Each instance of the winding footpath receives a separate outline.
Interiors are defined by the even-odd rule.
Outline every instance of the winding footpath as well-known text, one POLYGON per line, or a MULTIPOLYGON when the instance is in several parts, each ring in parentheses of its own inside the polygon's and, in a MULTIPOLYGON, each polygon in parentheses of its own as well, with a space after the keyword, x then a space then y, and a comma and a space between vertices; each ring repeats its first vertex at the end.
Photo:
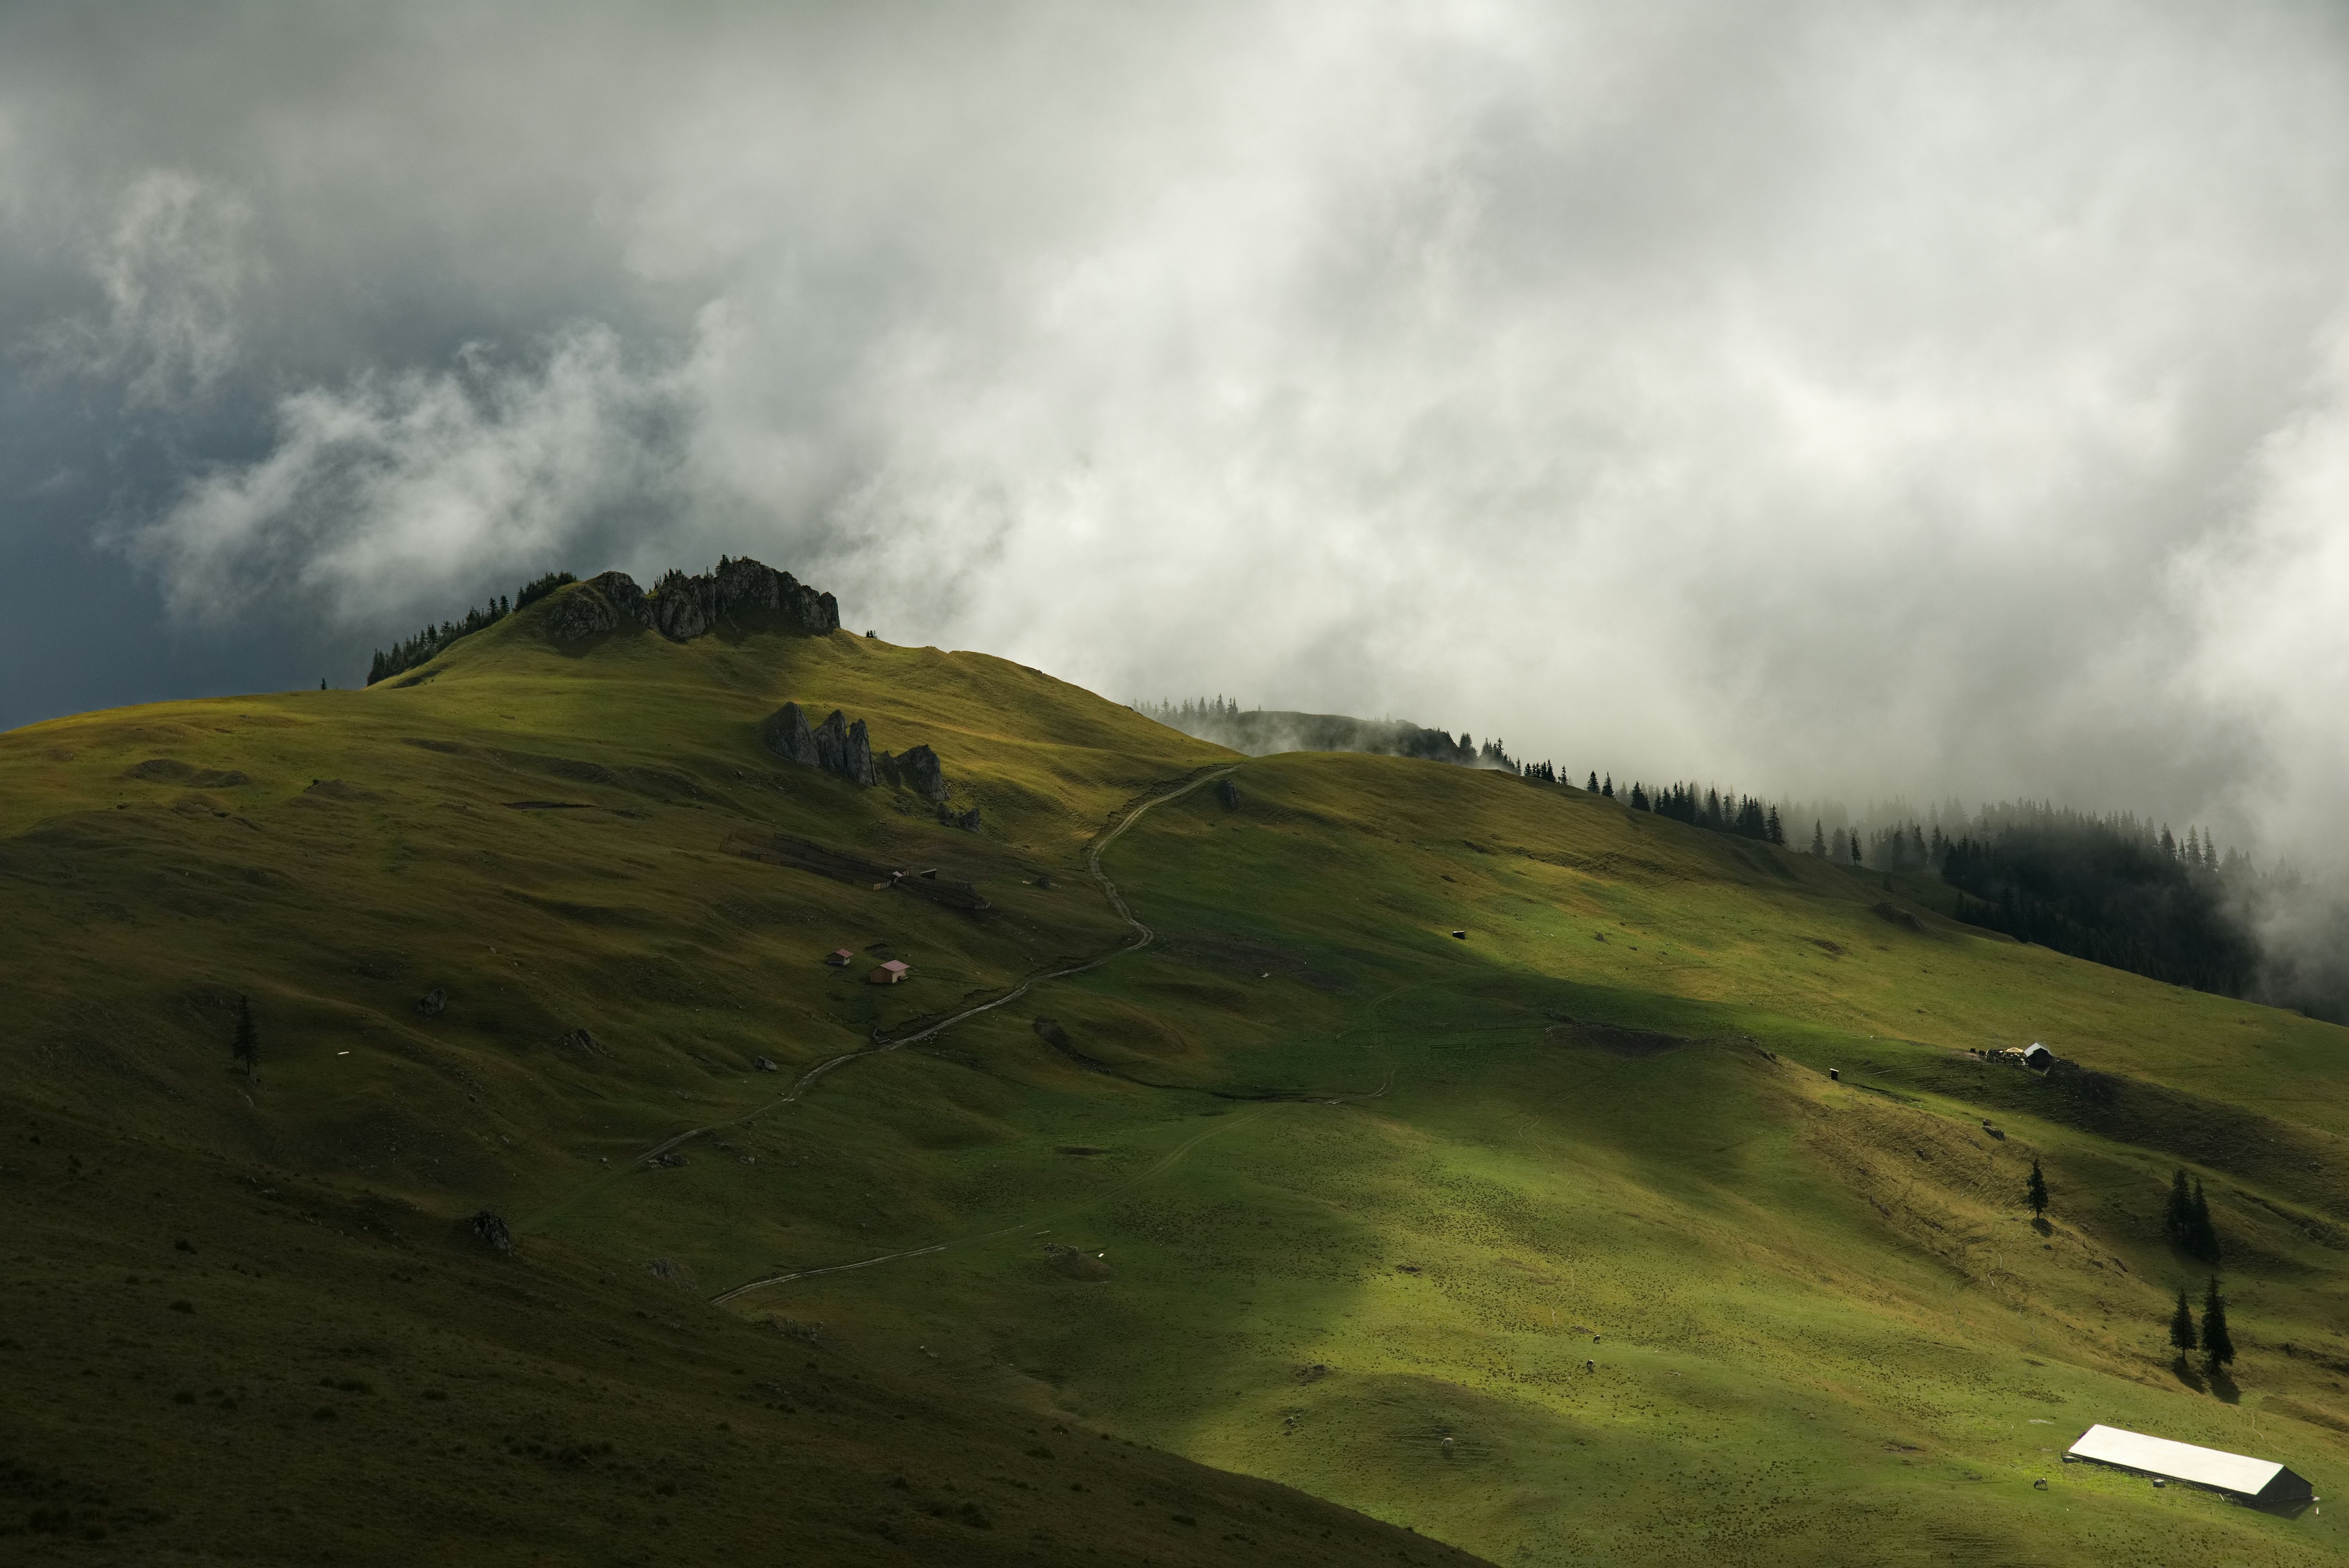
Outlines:
MULTIPOLYGON (((1133 914, 1112 881, 1101 869, 1102 853, 1154 807, 1176 799, 1236 770, 1237 763, 1205 771, 1138 802, 1095 841, 1087 857, 1087 869, 1114 911, 1133 929, 1133 938, 1096 957, 1033 975, 1002 995, 951 1014, 916 1031, 824 1060, 806 1070, 780 1096, 736 1117, 679 1132, 594 1178, 523 1222, 533 1228, 588 1192, 694 1140, 738 1127, 782 1106, 794 1102, 823 1078, 844 1065, 929 1039, 970 1018, 1017 1001, 1040 983, 1089 972, 1117 957, 1146 948, 1156 934, 1133 914)), ((890 1259, 877 1258, 812 1273, 865 1267, 890 1259)), ((759 1284, 780 1281, 759 1281, 713 1298, 720 1302, 759 1284)), ((920 1250, 929 1252, 964 1243, 957 1242, 920 1250)))

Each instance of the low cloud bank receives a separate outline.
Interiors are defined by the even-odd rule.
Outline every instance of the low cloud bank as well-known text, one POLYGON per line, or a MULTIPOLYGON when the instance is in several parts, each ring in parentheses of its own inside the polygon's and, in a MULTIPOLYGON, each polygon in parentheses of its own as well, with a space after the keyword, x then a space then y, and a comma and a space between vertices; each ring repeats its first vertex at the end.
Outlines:
MULTIPOLYGON (((1213 5, 1137 14, 1065 6, 701 7, 690 15, 517 6, 467 18, 405 8, 352 16, 160 8, 106 30, 19 13, 0 21, 0 387, 26 437, 0 439, 0 483, 88 499, 74 521, 138 563, 193 634, 225 616, 366 647, 520 577, 748 552, 822 582, 893 638, 988 647, 1111 692, 1246 688, 1319 711, 1435 714, 1571 769, 1743 779, 1782 797, 2050 799, 2209 823, 2329 889, 2349 795, 2349 535, 2331 523, 2349 503, 2348 214, 2349 48, 2336 17, 2302 7, 1812 7, 1500 4, 1467 7, 1213 5)), ((2322 969, 2326 922, 2278 916, 2322 969)))

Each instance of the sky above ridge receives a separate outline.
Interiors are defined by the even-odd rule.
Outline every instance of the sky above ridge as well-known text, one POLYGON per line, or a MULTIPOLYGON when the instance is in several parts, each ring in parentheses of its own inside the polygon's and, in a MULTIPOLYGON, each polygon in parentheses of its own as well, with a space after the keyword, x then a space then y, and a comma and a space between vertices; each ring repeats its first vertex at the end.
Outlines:
POLYGON ((1200 695, 1464 727, 1570 771, 1703 779, 1808 799, 2043 797, 2205 824, 2266 854, 2337 862, 2349 783, 2349 14, 2323 5, 1671 4, 895 5, 32 5, 0 10, 0 726, 153 697, 360 679, 369 650, 552 567, 655 573, 748 553, 835 592, 856 630, 1017 657, 1121 699, 1200 695))

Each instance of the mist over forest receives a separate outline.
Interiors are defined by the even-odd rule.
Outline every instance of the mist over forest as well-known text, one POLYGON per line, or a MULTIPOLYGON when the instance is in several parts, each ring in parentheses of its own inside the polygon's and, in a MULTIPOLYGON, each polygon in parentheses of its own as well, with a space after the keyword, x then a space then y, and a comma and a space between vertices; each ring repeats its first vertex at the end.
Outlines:
MULTIPOLYGON (((1970 810, 1955 799, 1920 811, 1897 800, 1854 810, 1839 801, 1768 799, 1696 781, 1653 785, 1589 769, 1582 787, 1627 806, 1707 830, 1807 853, 1853 872, 1881 873, 1885 891, 1913 891, 1916 877, 1948 888, 1946 912, 1967 923, 2176 985, 2272 1003, 2334 1022, 2349 1022, 2349 969, 2333 957, 2349 938, 2349 920, 2288 862, 2261 870, 2241 848, 2224 848, 2198 823, 2177 834, 2169 825, 2125 812, 2097 813, 2047 802, 1998 801, 1970 810), (2312 915, 2331 926, 2303 931, 2312 915)), ((1500 739, 1429 728, 1409 721, 1248 708, 1223 696, 1131 704, 1167 726, 1254 756, 1301 750, 1359 751, 1503 770, 1548 784, 1562 781, 1556 762, 1513 759, 1500 739)))
POLYGON ((0 562, 16 593, 0 627, 0 726, 176 696, 362 684, 371 655, 552 569, 635 573, 747 552, 829 586, 858 625, 900 642, 989 650, 1099 691, 1276 689, 1300 712, 1434 715, 1579 780, 1604 759, 1762 790, 1791 826, 1961 828, 1952 796, 2196 824, 2265 868, 2245 911, 2269 975, 2321 992, 2342 969, 2349 810, 2349 37, 2324 7, 1622 6, 1506 3, 1475 6, 1209 4, 1154 12, 712 5, 688 14, 515 5, 454 22, 433 8, 15 7, 0 17, 0 562))

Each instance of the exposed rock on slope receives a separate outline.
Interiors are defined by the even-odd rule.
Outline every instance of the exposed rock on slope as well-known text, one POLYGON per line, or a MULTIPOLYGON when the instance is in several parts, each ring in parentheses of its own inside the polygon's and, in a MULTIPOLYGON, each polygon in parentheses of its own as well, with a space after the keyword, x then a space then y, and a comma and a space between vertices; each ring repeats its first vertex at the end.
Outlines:
POLYGON ((841 710, 835 710, 819 725, 812 726, 797 703, 785 705, 761 725, 761 738, 770 749, 787 759, 833 774, 868 789, 879 779, 864 720, 849 723, 841 710))
POLYGON ((746 558, 722 558, 715 573, 693 576, 673 570, 665 574, 649 595, 625 573, 606 571, 561 595, 550 610, 544 624, 549 634, 560 641, 579 640, 634 624, 656 630, 674 641, 687 641, 709 632, 730 617, 749 613, 780 620, 786 629, 806 634, 824 634, 840 629, 836 598, 802 583, 791 575, 746 558))
POLYGON ((957 814, 947 812, 943 805, 951 790, 936 753, 926 745, 916 745, 901 756, 873 751, 864 720, 849 721, 836 709, 820 724, 812 725, 798 703, 788 703, 761 724, 761 740, 771 751, 793 762, 841 777, 864 789, 883 782, 911 790, 938 809, 939 820, 976 831, 978 820, 978 810, 957 814))

